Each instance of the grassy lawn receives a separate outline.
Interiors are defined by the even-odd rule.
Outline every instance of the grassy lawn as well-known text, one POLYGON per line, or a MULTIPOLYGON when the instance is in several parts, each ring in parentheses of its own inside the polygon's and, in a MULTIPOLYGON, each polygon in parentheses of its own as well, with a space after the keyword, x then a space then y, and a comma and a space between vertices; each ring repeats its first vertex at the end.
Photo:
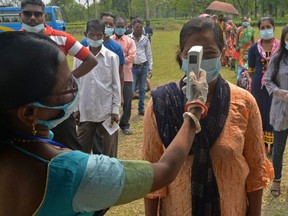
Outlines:
MULTIPOLYGON (((175 57, 179 40, 179 31, 168 31, 158 32, 156 31, 152 38, 153 64, 153 76, 151 82, 154 89, 161 85, 178 80, 183 76, 183 72, 179 68, 175 60, 175 57)), ((138 100, 133 100, 132 116, 130 121, 133 132, 133 135, 129 136, 125 136, 120 131, 119 149, 118 157, 121 159, 141 159, 141 149, 143 137, 142 123, 143 117, 138 115, 137 106, 138 100)), ((270 194, 269 188, 265 189, 263 201, 263 211, 262 215, 267 216, 280 216, 287 215, 288 209, 287 201, 288 203, 287 165, 287 156, 285 152, 283 172, 282 191, 281 189, 282 195, 277 199, 273 198, 270 194)), ((113 207, 108 211, 107 216, 137 216, 144 215, 144 211, 143 200, 141 199, 125 205, 113 207)), ((236 81, 236 73, 226 68, 222 68, 221 75, 234 84, 236 81)), ((276 37, 280 38, 282 28, 277 26, 275 33, 276 37)), ((84 36, 75 34, 73 35, 80 41, 84 36)), ((147 103, 151 96, 147 93, 145 102, 147 103)), ((256 29, 255 38, 258 39, 259 35, 259 31, 256 29)), ((73 59, 69 56, 69 64, 71 67, 73 59)))

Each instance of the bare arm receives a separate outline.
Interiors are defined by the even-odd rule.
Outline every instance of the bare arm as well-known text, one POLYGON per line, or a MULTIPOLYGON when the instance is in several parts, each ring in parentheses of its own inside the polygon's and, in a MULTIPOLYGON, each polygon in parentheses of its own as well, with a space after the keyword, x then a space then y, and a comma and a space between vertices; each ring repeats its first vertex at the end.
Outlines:
MULTIPOLYGON (((152 163, 152 167, 154 171, 154 180, 152 185, 151 192, 159 189, 169 184, 175 179, 181 168, 188 155, 188 154, 193 142, 196 130, 196 127, 194 123, 191 119, 185 119, 182 126, 176 136, 157 163, 152 163)), ((199 119, 200 119, 202 109, 197 107, 190 111, 199 119)))
POLYGON ((72 73, 74 76, 74 77, 78 78, 85 75, 86 74, 92 70, 97 64, 97 62, 95 58, 92 54, 91 52, 83 61, 79 66, 80 67, 75 68, 72 72, 72 73))
MULTIPOLYGON (((161 157, 157 163, 152 164, 152 168, 154 169, 154 180, 150 191, 154 191, 163 187, 171 183, 175 179, 188 155, 189 151, 190 150, 196 133, 196 129, 199 129, 196 124, 200 118, 202 111, 201 107, 196 106, 189 110, 193 114, 188 118, 184 118, 184 121, 179 131, 169 146, 161 157)), ((204 105, 207 99, 208 87, 206 77, 206 73, 204 70, 200 70, 198 78, 193 71, 189 73, 189 77, 186 78, 182 81, 187 82, 187 86, 183 87, 182 89, 185 94, 187 93, 186 98, 187 96, 188 101, 198 101, 204 105), (187 87, 189 84, 189 93, 187 87)))
POLYGON ((263 189, 260 189, 249 193, 247 193, 249 204, 249 216, 261 216, 261 207, 262 199, 263 189))
POLYGON ((145 216, 157 216, 158 209, 159 203, 159 198, 152 199, 146 198, 144 198, 145 210, 145 216))

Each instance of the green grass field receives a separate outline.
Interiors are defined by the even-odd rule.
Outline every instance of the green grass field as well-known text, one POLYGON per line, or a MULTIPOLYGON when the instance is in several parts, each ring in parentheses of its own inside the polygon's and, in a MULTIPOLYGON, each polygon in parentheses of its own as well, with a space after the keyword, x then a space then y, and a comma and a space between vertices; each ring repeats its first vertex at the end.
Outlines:
MULTIPOLYGON (((179 80, 183 76, 183 72, 179 68, 175 60, 175 57, 179 40, 179 31, 162 31, 158 32, 156 31, 152 38, 153 66, 153 77, 151 81, 153 89, 160 85, 179 80)), ((141 159, 141 149, 143 137, 143 124, 142 126, 143 116, 138 116, 137 105, 138 100, 134 100, 133 104, 131 120, 131 129, 133 130, 134 134, 130 136, 125 136, 120 131, 119 150, 118 157, 121 159, 141 159)), ((286 166, 287 160, 286 152, 285 154, 282 186, 281 190, 282 194, 277 200, 270 195, 269 186, 264 192, 262 216, 281 216, 288 215, 288 196, 287 189, 288 191, 287 175, 288 171, 286 166)), ((143 200, 141 199, 125 205, 113 207, 108 211, 107 216, 139 216, 144 215, 144 211, 143 200)), ((234 84, 236 81, 236 73, 228 68, 222 68, 221 75, 234 84)), ((277 26, 275 33, 276 38, 280 38, 282 28, 277 26)), ((255 38, 259 39, 259 32, 257 29, 255 33, 255 38)), ((73 35, 79 40, 83 38, 83 35, 73 35)), ((73 59, 69 56, 69 64, 71 67, 73 59)), ((146 94, 146 104, 150 98, 150 95, 146 94)))

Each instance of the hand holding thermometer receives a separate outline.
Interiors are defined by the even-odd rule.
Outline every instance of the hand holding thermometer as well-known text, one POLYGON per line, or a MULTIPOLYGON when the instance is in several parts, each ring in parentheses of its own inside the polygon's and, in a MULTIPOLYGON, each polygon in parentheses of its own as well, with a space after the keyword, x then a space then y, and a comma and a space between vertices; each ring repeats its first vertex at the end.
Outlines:
POLYGON ((188 66, 187 83, 187 87, 186 96, 189 100, 190 96, 190 92, 189 75, 192 70, 196 75, 197 77, 198 78, 203 54, 203 47, 201 46, 192 46, 188 52, 188 57, 187 55, 188 61, 188 66))

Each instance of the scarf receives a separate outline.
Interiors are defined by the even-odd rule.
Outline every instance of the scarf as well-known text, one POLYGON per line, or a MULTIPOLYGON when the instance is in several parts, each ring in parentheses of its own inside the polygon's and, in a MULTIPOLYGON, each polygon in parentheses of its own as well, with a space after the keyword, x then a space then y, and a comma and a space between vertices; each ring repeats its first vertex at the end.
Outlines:
POLYGON ((265 84, 264 81, 264 77, 265 77, 269 62, 271 58, 278 50, 280 45, 280 41, 278 40, 274 37, 273 45, 272 47, 271 54, 268 56, 267 56, 265 51, 262 46, 262 39, 259 39, 257 42, 257 48, 260 55, 262 59, 261 58, 262 66, 262 76, 261 83, 261 87, 262 89, 265 84))
MULTIPOLYGON (((219 136, 224 126, 229 111, 230 97, 230 88, 227 82, 219 75, 216 85, 213 98, 208 111, 208 116, 200 121, 202 129, 200 133, 196 135, 190 153, 195 155, 193 163, 191 167, 192 171, 191 187, 192 195, 192 208, 193 216, 221 216, 220 202, 220 198, 217 184, 212 167, 209 151, 219 136)), ((182 117, 184 110, 183 108, 187 101, 186 97, 179 89, 175 83, 171 83, 161 87, 159 87, 151 93, 153 101, 153 106, 159 134, 165 148, 167 148, 179 130, 183 122, 183 117, 182 117)), ((184 84, 182 79, 180 82, 180 89, 184 84)))

